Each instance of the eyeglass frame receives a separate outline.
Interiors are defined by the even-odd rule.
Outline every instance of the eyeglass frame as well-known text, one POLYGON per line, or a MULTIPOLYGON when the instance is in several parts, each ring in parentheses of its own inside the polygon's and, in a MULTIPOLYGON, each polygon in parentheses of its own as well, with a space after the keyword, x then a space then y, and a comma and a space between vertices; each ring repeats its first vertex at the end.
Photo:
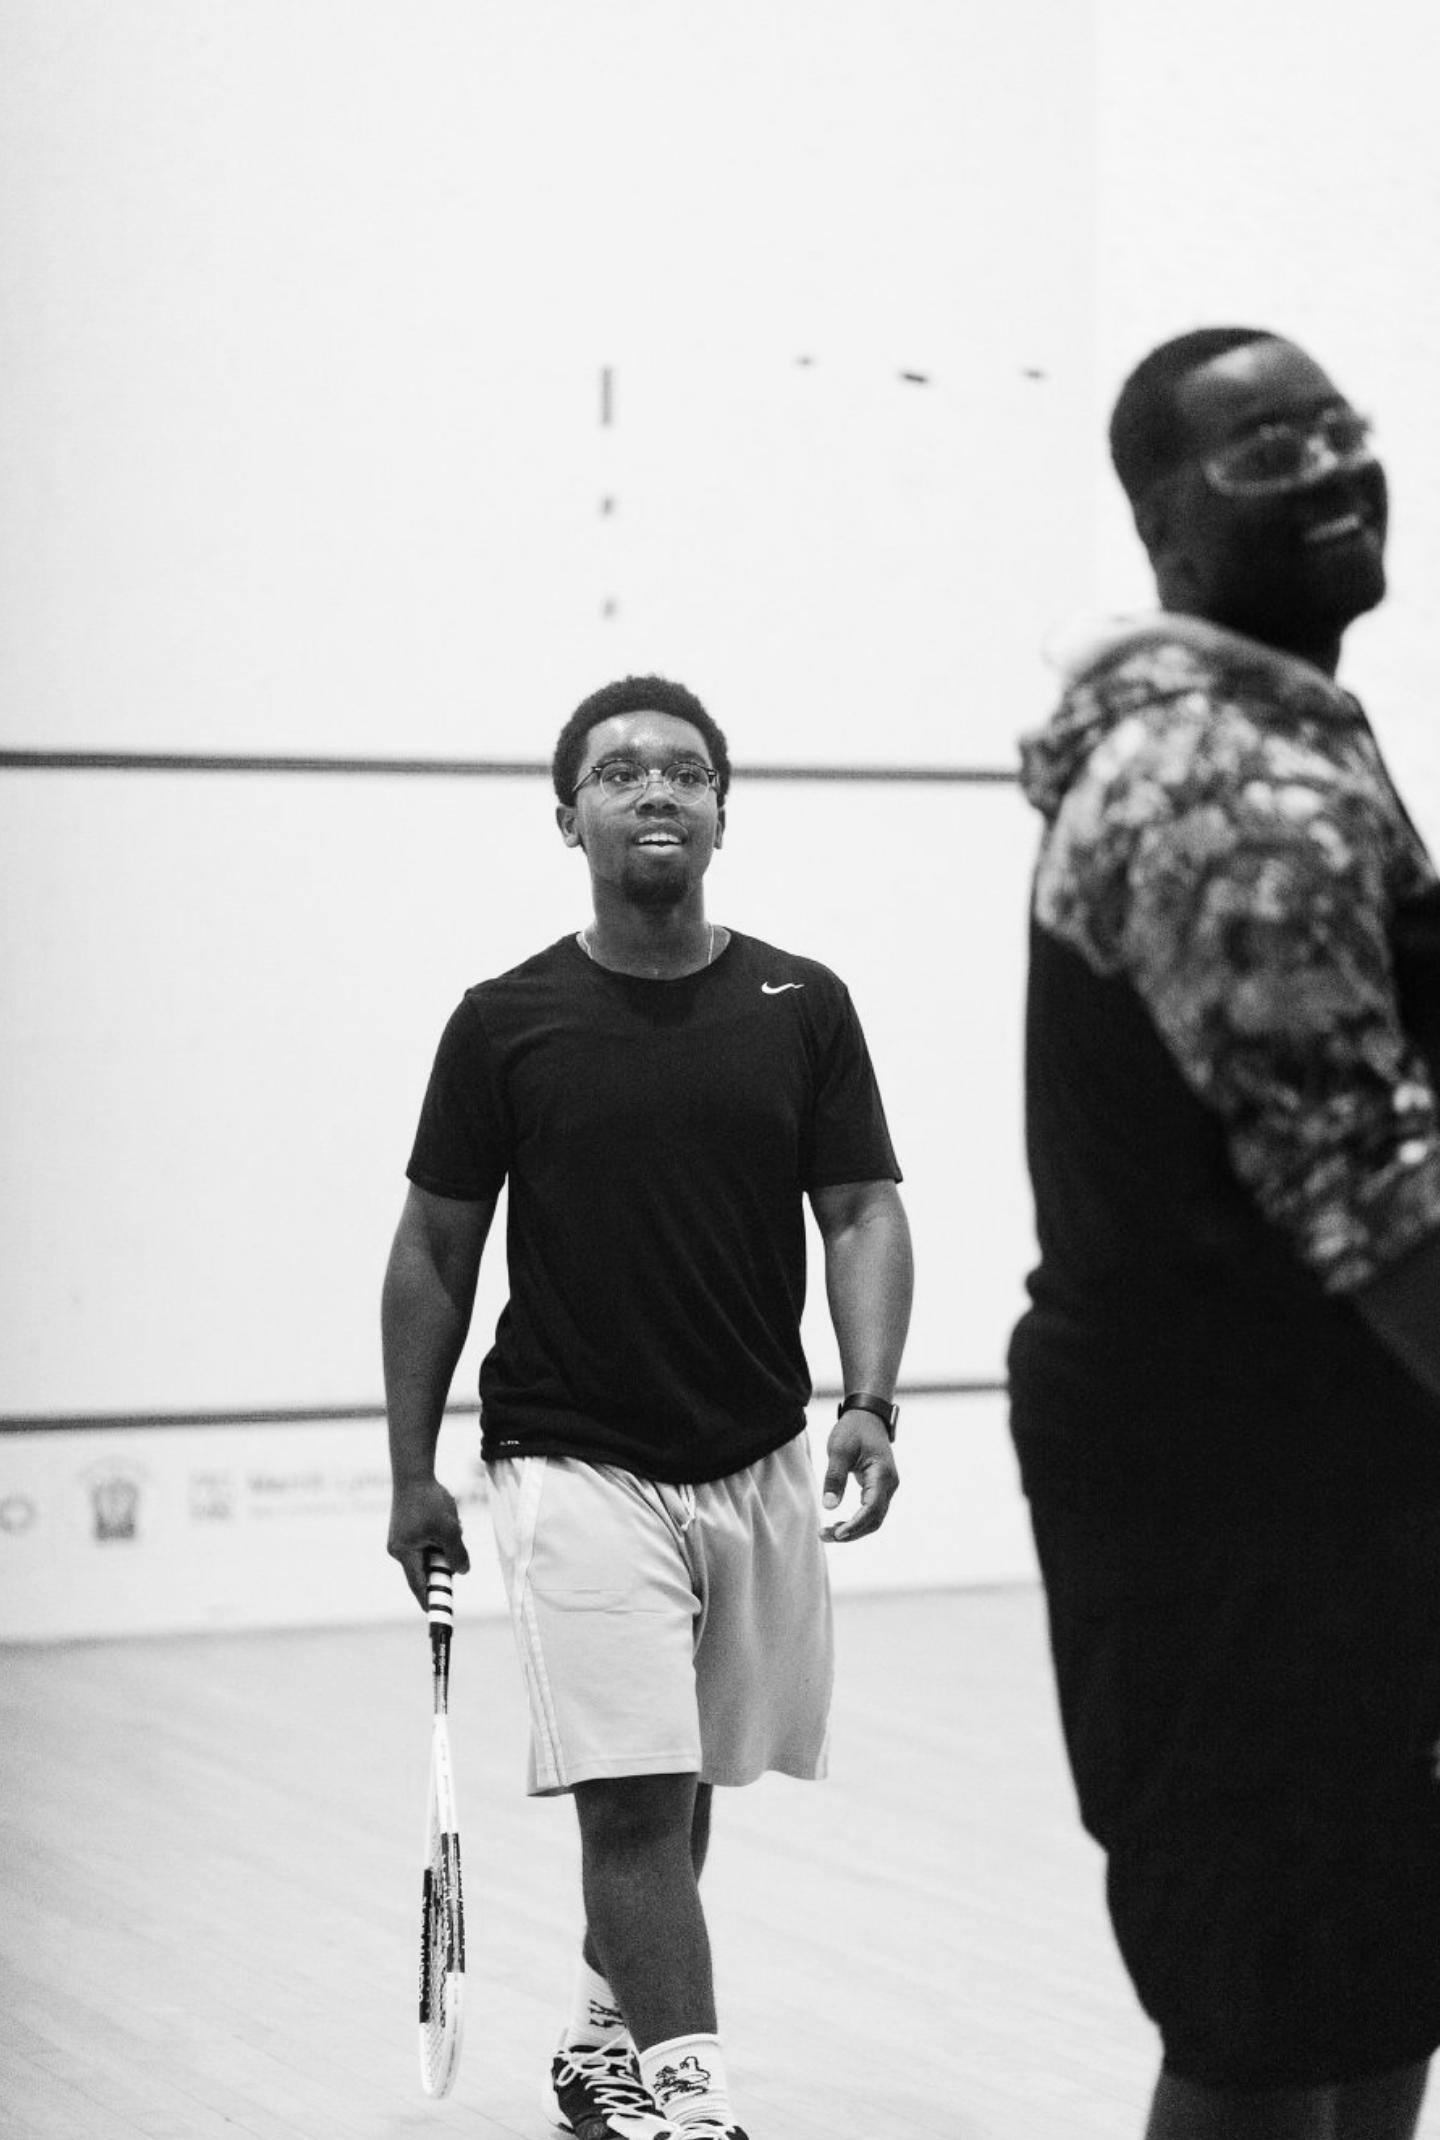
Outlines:
POLYGON ((1326 410, 1306 422, 1286 421, 1265 424, 1215 452, 1198 459, 1203 480, 1219 496, 1234 498, 1274 497, 1314 487, 1332 474, 1375 465, 1378 459, 1373 442, 1373 423, 1366 415, 1348 408, 1326 410), (1225 461, 1263 436, 1282 433, 1297 437, 1308 449, 1308 464, 1298 475, 1240 483, 1225 474, 1225 461), (1360 435, 1356 451, 1342 453, 1323 439, 1324 426, 1339 416, 1358 424, 1360 435))
MULTIPOLYGON (((717 769, 698 759, 675 759, 667 766, 645 766, 637 759, 614 756, 597 762, 575 783, 573 794, 577 797, 582 787, 594 780, 600 784, 601 792, 623 797, 625 790, 605 790, 604 777, 612 768, 628 768, 642 776, 640 783, 632 792, 635 799, 643 797, 657 778, 665 785, 676 800, 682 799, 673 785, 673 774, 683 770, 705 775, 707 793, 718 794, 721 776, 717 769)), ((698 792, 693 800, 700 801, 698 792)))

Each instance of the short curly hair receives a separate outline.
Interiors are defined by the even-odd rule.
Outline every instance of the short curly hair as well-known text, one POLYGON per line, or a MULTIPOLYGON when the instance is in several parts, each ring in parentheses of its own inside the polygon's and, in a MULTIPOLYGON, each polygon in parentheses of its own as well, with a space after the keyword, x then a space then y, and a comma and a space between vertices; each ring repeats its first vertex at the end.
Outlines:
POLYGON ((1115 404, 1109 427, 1110 455, 1118 477, 1133 506, 1157 483, 1182 463, 1189 452, 1177 400, 1179 386, 1195 369, 1233 350, 1260 341, 1284 341, 1289 339, 1271 330, 1232 326, 1196 329, 1161 343, 1137 364, 1126 379, 1115 404))
POLYGON ((589 732, 598 724, 620 714, 644 711, 660 712, 688 722, 701 732, 718 776, 718 799, 723 805, 730 781, 731 768, 725 735, 698 698, 682 684, 657 675, 632 675, 603 686, 580 703, 565 723, 556 742, 551 767, 554 789, 561 804, 568 806, 574 803, 580 764, 589 732))

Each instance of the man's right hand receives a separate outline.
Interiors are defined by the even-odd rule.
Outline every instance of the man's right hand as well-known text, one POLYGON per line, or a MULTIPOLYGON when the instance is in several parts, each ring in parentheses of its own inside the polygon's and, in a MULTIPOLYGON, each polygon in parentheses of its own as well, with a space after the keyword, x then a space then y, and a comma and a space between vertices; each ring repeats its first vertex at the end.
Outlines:
POLYGON ((401 1564, 409 1587, 423 1610, 427 1602, 426 1557, 431 1550, 438 1551, 456 1574, 469 1573, 469 1558, 454 1496, 432 1476, 394 1488, 387 1552, 401 1564))

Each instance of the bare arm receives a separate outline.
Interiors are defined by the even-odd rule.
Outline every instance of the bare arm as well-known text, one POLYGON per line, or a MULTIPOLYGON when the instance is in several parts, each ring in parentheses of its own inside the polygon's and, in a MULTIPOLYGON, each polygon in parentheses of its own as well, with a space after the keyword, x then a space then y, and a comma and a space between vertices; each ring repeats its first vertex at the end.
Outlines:
POLYGON ((392 1483, 392 1508, 387 1551, 400 1562, 413 1594, 425 1604, 425 1550, 438 1547, 459 1573, 469 1566, 455 1500, 436 1478, 434 1466, 439 1430, 454 1371, 468 1331, 481 1257, 496 1201, 471 1202, 440 1197, 411 1185, 390 1253, 382 1294, 382 1337, 392 1483))
MULTIPOLYGON (((827 1295, 847 1393, 863 1389, 889 1399, 893 1397, 909 1322, 913 1288, 913 1265, 908 1224, 896 1185, 889 1180, 834 1185, 812 1191, 811 1202, 824 1244, 827 1295)), ((840 1418, 828 1438, 824 1496, 826 1507, 836 1506, 853 1472, 862 1487, 862 1508, 835 1536, 846 1541, 876 1530, 883 1521, 899 1482, 894 1453, 881 1420, 858 1410, 840 1418)))

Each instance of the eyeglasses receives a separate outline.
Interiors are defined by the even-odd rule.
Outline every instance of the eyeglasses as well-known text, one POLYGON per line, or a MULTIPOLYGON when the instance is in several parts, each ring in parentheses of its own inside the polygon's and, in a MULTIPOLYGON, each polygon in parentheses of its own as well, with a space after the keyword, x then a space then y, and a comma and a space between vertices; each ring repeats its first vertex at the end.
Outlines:
POLYGON ((696 803, 712 790, 718 791, 719 776, 714 768, 695 760, 677 760, 666 766, 646 767, 634 759, 616 758, 595 764, 576 784, 575 793, 593 779, 607 796, 618 799, 635 798, 647 791, 652 780, 658 779, 668 787, 677 800, 696 803))
POLYGON ((1371 423, 1351 409, 1331 409, 1308 423, 1271 423, 1260 428, 1201 461, 1202 471, 1211 488, 1223 496, 1262 497, 1308 487, 1337 472, 1347 472, 1373 464, 1376 458, 1371 441, 1371 423))

